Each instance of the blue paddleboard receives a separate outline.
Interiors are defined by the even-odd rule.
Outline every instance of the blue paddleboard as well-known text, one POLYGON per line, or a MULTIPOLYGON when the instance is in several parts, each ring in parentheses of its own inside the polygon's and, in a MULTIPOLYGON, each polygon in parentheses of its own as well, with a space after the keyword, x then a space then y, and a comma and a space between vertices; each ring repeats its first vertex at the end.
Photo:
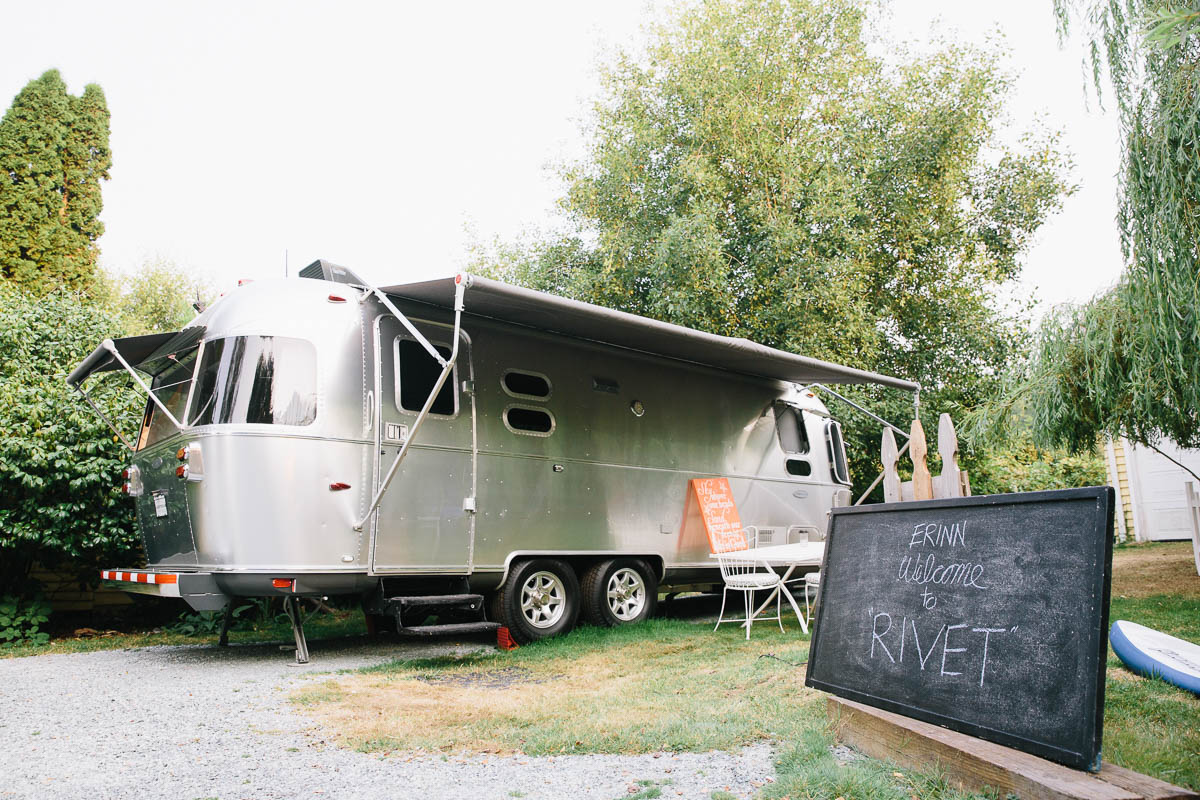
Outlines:
POLYGON ((1118 620, 1111 626, 1109 640, 1114 651, 1127 667, 1141 675, 1161 678, 1167 682, 1200 695, 1200 645, 1195 644, 1129 621, 1118 620))

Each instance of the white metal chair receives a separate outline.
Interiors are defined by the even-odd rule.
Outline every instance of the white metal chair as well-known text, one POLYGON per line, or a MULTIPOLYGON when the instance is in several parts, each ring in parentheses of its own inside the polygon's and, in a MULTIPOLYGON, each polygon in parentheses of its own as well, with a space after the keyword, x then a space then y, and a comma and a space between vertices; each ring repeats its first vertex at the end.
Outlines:
POLYGON ((811 624, 813 616, 813 610, 819 597, 819 593, 821 577, 820 571, 807 573, 804 578, 804 585, 806 616, 809 623, 811 624), (810 594, 813 598, 811 606, 810 604, 810 594))
MULTIPOLYGON (((716 554, 724 583, 721 610, 714 631, 725 621, 742 622, 746 629, 746 640, 750 638, 750 627, 754 617, 751 612, 754 593, 760 590, 776 590, 776 618, 767 617, 763 619, 777 619, 782 633, 783 629, 781 613, 781 585, 780 576, 764 561, 738 556, 741 551, 731 551, 726 554, 716 554), (725 620, 724 615, 728 591, 732 590, 744 593, 745 616, 739 619, 735 618, 725 620)), ((744 530, 749 547, 754 548, 757 538, 752 528, 744 530)))

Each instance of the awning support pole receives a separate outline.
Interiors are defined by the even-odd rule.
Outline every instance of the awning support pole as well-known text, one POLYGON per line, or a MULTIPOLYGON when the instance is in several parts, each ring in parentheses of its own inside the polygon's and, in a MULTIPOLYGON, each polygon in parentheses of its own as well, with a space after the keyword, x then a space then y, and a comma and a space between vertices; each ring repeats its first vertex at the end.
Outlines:
POLYGON ((410 446, 446 380, 452 372, 458 355, 461 331, 461 314, 464 308, 464 293, 470 282, 469 276, 461 273, 456 280, 454 307, 455 316, 454 321, 452 350, 448 360, 443 360, 430 343, 421 335, 407 318, 377 289, 371 290, 382 299, 385 305, 442 365, 443 369, 415 421, 412 428, 382 482, 365 514, 353 526, 354 530, 361 531, 370 517, 375 511, 395 475, 400 464, 407 454, 410 446))
MULTIPOLYGON (((401 313, 382 291, 374 287, 367 287, 381 302, 403 325, 408 331, 438 363, 445 370, 447 362, 436 349, 417 329, 405 315, 401 313)), ((468 281, 464 276, 464 281, 456 284, 455 308, 456 312, 456 333, 458 322, 457 314, 461 309, 463 283, 468 281)), ((453 347, 457 348, 457 338, 453 347)))
POLYGON ((111 353, 114 357, 129 373, 140 387, 146 392, 149 397, 168 418, 177 429, 183 431, 183 426, 167 408, 164 403, 160 400, 120 353, 112 339, 105 339, 102 343, 103 347, 111 353))
POLYGON ((82 395, 85 400, 93 410, 110 428, 120 439, 125 446, 132 452, 136 452, 136 449, 114 423, 109 419, 80 385, 76 384, 75 389, 82 395))
MULTIPOLYGON (((876 421, 882 425, 905 438, 905 442, 898 452, 898 456, 902 456, 908 449, 910 444, 910 433, 899 428, 855 402, 824 385, 819 383, 809 385, 826 392, 876 421)), ((875 479, 854 504, 854 506, 861 505, 870 494, 880 483, 884 476, 884 472, 880 472, 875 479)), ((919 412, 919 387, 917 388, 914 409, 919 412)))
POLYGON ((845 397, 839 393, 820 383, 814 383, 809 386, 818 388, 824 391, 870 417, 895 433, 907 438, 910 436, 909 432, 902 430, 855 402, 845 397))

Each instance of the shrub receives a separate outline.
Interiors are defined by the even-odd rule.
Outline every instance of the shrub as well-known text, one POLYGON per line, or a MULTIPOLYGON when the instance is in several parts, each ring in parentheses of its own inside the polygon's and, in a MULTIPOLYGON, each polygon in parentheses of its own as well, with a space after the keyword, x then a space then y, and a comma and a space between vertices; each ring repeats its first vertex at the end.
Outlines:
POLYGON ((49 620, 50 606, 39 597, 24 599, 10 595, 0 598, 0 645, 27 643, 41 645, 49 642, 49 633, 40 630, 40 626, 49 620))
MULTIPOLYGON (((135 532, 133 503, 119 492, 120 473, 126 461, 125 448, 65 380, 70 371, 105 338, 121 335, 119 319, 102 305, 62 289, 38 299, 24 294, 11 285, 0 281, 0 441, 0 593, 30 596, 29 568, 35 561, 51 568, 66 568, 92 582, 101 563, 138 564, 140 548, 135 532)), ((141 405, 123 378, 93 381, 88 394, 127 433, 137 429, 141 405)))

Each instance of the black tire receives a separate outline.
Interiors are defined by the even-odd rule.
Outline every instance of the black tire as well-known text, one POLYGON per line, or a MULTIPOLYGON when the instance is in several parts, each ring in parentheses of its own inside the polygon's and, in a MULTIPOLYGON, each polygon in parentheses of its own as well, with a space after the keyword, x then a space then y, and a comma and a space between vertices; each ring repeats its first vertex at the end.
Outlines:
POLYGON ((652 616, 656 608, 658 583, 654 573, 644 560, 633 558, 618 558, 599 563, 590 568, 583 577, 582 588, 585 618, 589 623, 600 626, 612 627, 640 622, 652 616))
POLYGON ((555 559, 541 558, 518 562, 512 568, 504 584, 497 592, 495 607, 497 619, 508 628, 511 636, 519 644, 524 644, 568 632, 574 627, 580 611, 580 585, 570 565, 555 559))

